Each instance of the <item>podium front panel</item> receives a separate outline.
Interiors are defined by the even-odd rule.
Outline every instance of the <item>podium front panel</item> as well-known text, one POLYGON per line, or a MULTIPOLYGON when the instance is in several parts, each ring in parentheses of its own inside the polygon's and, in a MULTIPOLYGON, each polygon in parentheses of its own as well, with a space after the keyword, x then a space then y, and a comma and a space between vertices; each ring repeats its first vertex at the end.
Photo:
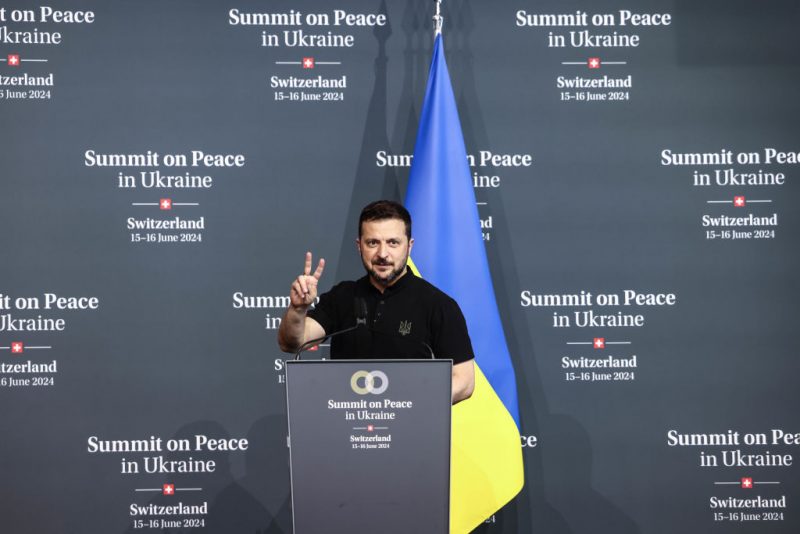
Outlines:
POLYGON ((295 534, 372 532, 391 533, 448 533, 449 510, 451 376, 452 362, 448 360, 335 360, 331 361, 289 361, 286 366, 293 518, 295 534))

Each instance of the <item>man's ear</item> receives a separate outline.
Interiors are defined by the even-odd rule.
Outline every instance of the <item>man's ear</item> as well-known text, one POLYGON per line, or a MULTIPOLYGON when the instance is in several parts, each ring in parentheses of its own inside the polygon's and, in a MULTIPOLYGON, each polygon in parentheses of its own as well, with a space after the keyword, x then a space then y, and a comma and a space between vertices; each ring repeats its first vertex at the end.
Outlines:
POLYGON ((409 241, 409 255, 410 253, 414 243, 414 239, 412 237, 409 241))

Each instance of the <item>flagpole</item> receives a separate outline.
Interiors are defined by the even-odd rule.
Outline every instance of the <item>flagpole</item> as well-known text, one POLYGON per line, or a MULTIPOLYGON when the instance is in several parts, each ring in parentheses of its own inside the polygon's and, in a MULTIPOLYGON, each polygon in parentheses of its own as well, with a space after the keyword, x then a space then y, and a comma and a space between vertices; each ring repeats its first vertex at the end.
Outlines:
POLYGON ((442 30, 443 22, 443 18, 441 15, 441 6, 442 0, 435 0, 435 5, 436 9, 435 14, 433 17, 434 31, 434 37, 441 34, 442 30))

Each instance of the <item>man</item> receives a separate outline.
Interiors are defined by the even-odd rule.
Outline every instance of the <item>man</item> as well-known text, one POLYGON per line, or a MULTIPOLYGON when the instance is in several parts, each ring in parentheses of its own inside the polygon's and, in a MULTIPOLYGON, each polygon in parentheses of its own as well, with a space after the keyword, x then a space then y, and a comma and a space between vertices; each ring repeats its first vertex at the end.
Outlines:
POLYGON ((356 245, 368 275, 358 280, 342 282, 323 295, 314 309, 309 309, 317 297, 317 287, 325 266, 325 260, 321 259, 312 275, 312 253, 306 253, 304 271, 291 285, 290 302, 278 331, 278 344, 284 352, 294 352, 305 342, 356 324, 355 300, 362 299, 367 305, 367 327, 332 338, 331 358, 430 358, 430 349, 437 357, 453 359, 452 384, 452 404, 470 397, 474 388, 474 356, 463 314, 455 301, 429 283, 413 274, 406 266, 414 241, 411 237, 411 220, 408 211, 396 202, 382 200, 371 203, 362 210, 359 220, 359 234, 356 245))

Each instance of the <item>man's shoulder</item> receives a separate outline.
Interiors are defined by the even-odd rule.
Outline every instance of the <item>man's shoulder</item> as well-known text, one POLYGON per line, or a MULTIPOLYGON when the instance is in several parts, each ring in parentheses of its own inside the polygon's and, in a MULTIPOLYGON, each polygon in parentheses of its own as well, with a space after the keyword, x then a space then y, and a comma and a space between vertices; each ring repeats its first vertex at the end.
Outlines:
POLYGON ((363 282, 360 280, 346 280, 338 282, 327 291, 322 294, 335 297, 340 296, 351 296, 355 294, 357 287, 363 282))
POLYGON ((423 278, 417 276, 412 273, 413 279, 413 283, 416 287, 416 290, 425 295, 433 301, 457 304, 455 300, 442 290, 423 278))
POLYGON ((358 282, 354 280, 343 280, 335 284, 329 291, 340 291, 351 290, 355 288, 358 282))

